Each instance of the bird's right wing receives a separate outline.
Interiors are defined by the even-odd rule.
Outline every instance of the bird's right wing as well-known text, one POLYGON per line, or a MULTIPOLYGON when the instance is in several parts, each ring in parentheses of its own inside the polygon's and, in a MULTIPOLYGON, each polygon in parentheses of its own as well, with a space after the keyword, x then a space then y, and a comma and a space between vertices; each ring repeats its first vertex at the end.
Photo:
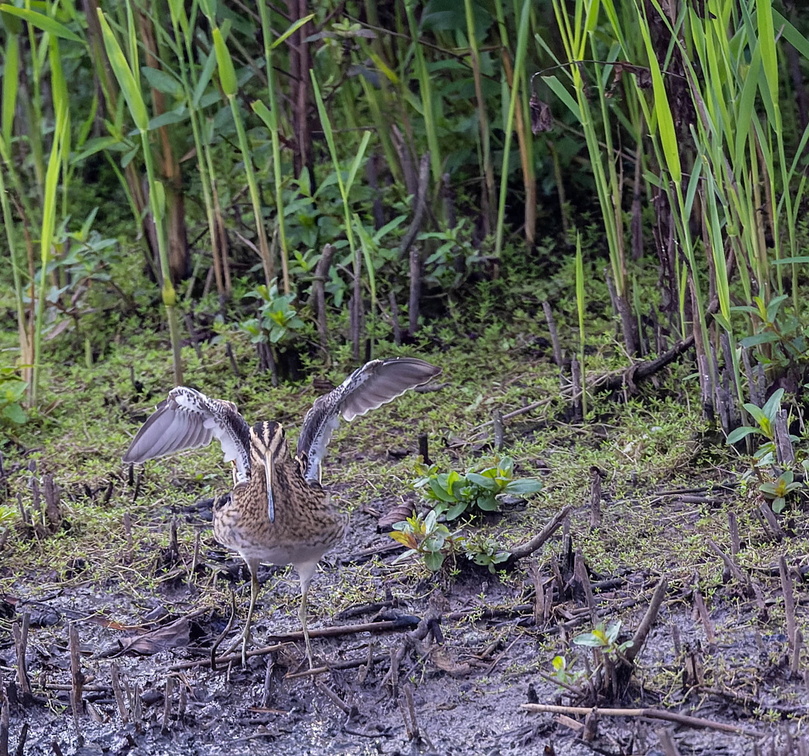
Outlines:
POLYGON ((166 400, 160 403, 138 432, 122 459, 126 463, 139 463, 181 451, 206 446, 215 438, 220 442, 226 461, 234 461, 236 466, 236 482, 248 480, 250 467, 249 427, 232 402, 210 399, 200 392, 186 387, 177 387, 171 390, 166 400))
POLYGON ((302 461, 305 478, 311 482, 320 482, 320 466, 333 431, 337 428, 341 417, 348 421, 393 400, 408 390, 426 383, 441 372, 439 368, 417 358, 392 358, 384 360, 373 360, 353 372, 343 383, 328 394, 317 399, 303 421, 297 449, 297 457, 302 461))

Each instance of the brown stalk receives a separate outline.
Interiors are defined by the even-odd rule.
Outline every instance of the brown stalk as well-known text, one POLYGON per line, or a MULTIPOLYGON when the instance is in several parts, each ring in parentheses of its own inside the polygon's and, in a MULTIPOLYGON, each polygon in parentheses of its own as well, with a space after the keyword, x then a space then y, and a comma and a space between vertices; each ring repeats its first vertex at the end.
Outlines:
POLYGON ((632 645, 625 650, 624 656, 629 663, 633 662, 642 649, 646 639, 656 619, 665 596, 668 585, 666 578, 662 578, 658 584, 654 592, 648 608, 632 639, 632 645))
POLYGON ((693 595, 694 599, 694 603, 696 607, 704 628, 707 642, 711 645, 715 644, 715 633, 713 624, 708 614, 704 599, 698 587, 695 586, 693 595))
POLYGON ((532 712, 585 716, 596 710, 600 716, 608 716, 638 718, 644 718, 668 721, 688 727, 709 729, 752 737, 762 737, 761 733, 754 729, 681 714, 670 711, 652 708, 641 708, 635 709, 562 706, 545 704, 521 704, 520 708, 532 712))
MULTIPOLYGON (((310 113, 311 109, 311 84, 310 79, 311 57, 307 40, 313 30, 312 22, 308 22, 293 33, 287 40, 289 51, 289 71, 291 109, 291 123, 293 166, 293 175, 300 177, 305 170, 309 175, 310 179, 314 179, 314 159, 312 145, 312 133, 310 113)), ((309 11, 307 0, 287 0, 288 20, 292 24, 308 15, 309 11)))
MULTIPOLYGON (((476 99, 483 164, 483 180, 481 188, 481 215, 483 234, 487 237, 491 232, 493 221, 493 211, 496 206, 495 195, 495 179, 491 156, 491 148, 489 128, 486 104, 482 89, 482 79, 478 54, 474 41, 470 38, 469 54, 471 63, 476 99)), ((475 29, 471 28, 467 32, 474 35, 475 29)))
POLYGON ((591 477, 590 504, 590 529, 599 527, 601 523, 602 473, 600 469, 595 465, 590 467, 591 477))
POLYGON ((799 662, 799 658, 796 658, 795 649, 800 647, 801 643, 798 643, 798 627, 796 622, 795 609, 795 599, 792 578, 784 556, 782 554, 779 558, 779 569, 784 605, 788 641, 789 645, 793 652, 790 661, 790 670, 792 674, 796 675, 799 671, 793 662, 799 662))
POLYGON ((733 577, 741 586, 745 592, 749 594, 750 590, 750 580, 741 570, 732 558, 725 553, 715 542, 709 539, 708 542, 709 547, 721 558, 729 572, 733 577))
POLYGON ((24 697, 31 694, 31 689, 30 680, 28 675, 26 657, 30 616, 28 612, 25 612, 22 617, 22 622, 13 622, 12 626, 17 664, 17 684, 24 697))
POLYGON ((573 509, 573 505, 569 505, 558 511, 541 532, 527 542, 512 549, 507 563, 512 564, 517 560, 528 556, 536 551, 550 538, 573 509))
POLYGON ((559 340, 558 333, 552 309, 550 303, 545 299, 542 304, 549 332, 549 335, 552 345, 554 361, 557 366, 561 368, 563 363, 562 352, 559 340))
POLYGON ((318 332, 320 347, 324 355, 326 364, 330 363, 330 357, 328 349, 328 331, 325 298, 325 285, 335 252, 335 248, 330 244, 326 244, 323 248, 320 258, 316 266, 313 281, 312 295, 318 332))
POLYGON ((421 256, 418 247, 411 247, 410 252, 409 264, 410 272, 409 301, 408 310, 408 317, 409 319, 408 330, 411 337, 416 334, 418 329, 419 305, 421 290, 421 281, 422 273, 421 256))

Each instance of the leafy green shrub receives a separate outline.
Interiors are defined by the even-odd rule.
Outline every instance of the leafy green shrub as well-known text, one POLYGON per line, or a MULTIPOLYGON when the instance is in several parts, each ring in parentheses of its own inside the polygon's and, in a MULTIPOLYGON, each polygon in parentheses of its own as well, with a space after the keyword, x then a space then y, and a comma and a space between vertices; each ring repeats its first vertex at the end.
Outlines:
POLYGON ((759 490, 764 497, 771 502, 772 509, 776 513, 782 512, 786 504, 786 497, 792 492, 801 488, 803 484, 794 481, 794 474, 792 470, 786 470, 779 475, 773 482, 764 482, 760 484, 759 490))
POLYGON ((798 369, 798 378, 802 378, 809 361, 809 348, 805 334, 805 325, 797 317, 782 312, 781 307, 790 298, 785 293, 766 302, 762 297, 753 296, 753 305, 742 305, 731 309, 751 314, 757 332, 740 340, 740 345, 747 348, 757 347, 756 359, 761 363, 779 375, 798 369))
POLYGON ((23 397, 27 388, 28 384, 17 377, 16 370, 12 368, 0 368, 0 425, 22 425, 28 420, 22 405, 23 397))
MULTIPOLYGON (((750 403, 743 405, 755 422, 756 426, 743 426, 736 429, 728 435, 727 444, 733 444, 752 434, 761 436, 765 439, 754 453, 755 464, 752 471, 759 482, 758 491, 771 505, 774 512, 779 513, 785 508, 787 495, 803 487, 802 483, 794 481, 794 471, 776 469, 771 472, 775 479, 761 482, 763 468, 773 468, 776 462, 776 449, 775 426, 777 416, 780 411, 784 389, 777 389, 762 408, 750 403)), ((809 470, 809 461, 803 461, 804 471, 809 470)), ((799 439, 790 433, 789 440, 794 443, 799 439)))
MULTIPOLYGON (((749 402, 743 405, 745 409, 755 421, 756 426, 742 426, 733 430, 727 437, 727 444, 732 445, 752 434, 756 434, 764 437, 766 441, 760 445, 754 456, 760 465, 772 464, 775 458, 775 426, 777 415, 781 408, 781 399, 784 393, 784 389, 777 389, 761 408, 749 402)), ((790 436, 790 440, 794 442, 798 440, 796 436, 790 436)))
POLYGON ((498 511, 500 503, 498 497, 507 494, 523 496, 538 492, 542 487, 541 482, 534 478, 526 478, 514 479, 513 474, 514 461, 509 457, 503 457, 497 464, 478 472, 467 472, 464 476, 455 471, 440 473, 436 465, 416 468, 422 475, 413 484, 427 499, 437 502, 435 509, 449 521, 455 520, 469 510, 472 515, 482 512, 498 511))

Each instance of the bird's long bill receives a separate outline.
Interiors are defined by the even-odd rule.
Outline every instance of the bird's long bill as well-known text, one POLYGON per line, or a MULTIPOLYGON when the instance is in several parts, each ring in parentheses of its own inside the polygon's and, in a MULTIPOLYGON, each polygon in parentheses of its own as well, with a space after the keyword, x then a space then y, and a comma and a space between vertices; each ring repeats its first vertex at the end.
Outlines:
POLYGON ((268 455, 264 455, 264 461, 265 477, 267 493, 267 508, 269 520, 272 524, 275 520, 275 509, 273 489, 273 465, 268 455))
POLYGON ((251 429, 251 442, 254 467, 259 465, 263 466, 266 488, 268 518, 271 523, 275 521, 275 466, 285 447, 284 430, 277 422, 262 422, 254 425, 251 429))

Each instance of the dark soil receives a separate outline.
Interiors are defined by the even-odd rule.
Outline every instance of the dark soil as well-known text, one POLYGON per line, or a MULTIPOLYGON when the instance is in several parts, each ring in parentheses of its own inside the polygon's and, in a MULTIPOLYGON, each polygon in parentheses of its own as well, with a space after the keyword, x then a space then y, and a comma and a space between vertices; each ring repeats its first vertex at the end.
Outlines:
MULTIPOLYGON (((782 555, 793 582, 797 631, 807 633, 806 518, 795 502, 777 535, 736 485, 711 487, 704 470, 682 471, 679 456, 664 473, 658 458, 644 468, 642 452, 616 440, 625 431, 612 424, 588 436, 586 448, 605 464, 633 456, 628 470, 604 475, 600 524, 591 526, 586 460, 568 470, 561 429, 547 423, 555 444, 542 440, 540 425, 510 428, 508 442, 541 444, 514 452, 520 466, 546 476, 546 491, 529 502, 514 502, 477 524, 513 547, 538 532, 565 504, 575 505, 567 521, 540 550, 496 575, 460 556, 434 574, 412 559, 395 561, 404 551, 376 527, 379 516, 416 498, 402 482, 416 454, 416 437, 394 438, 387 455, 372 441, 348 448, 338 437, 323 479, 332 479, 340 505, 353 510, 348 537, 325 558, 310 590, 310 621, 316 662, 326 668, 308 675, 297 615, 299 592, 297 577, 287 569, 266 568, 250 647, 275 649, 210 668, 210 648, 229 623, 231 591, 238 614, 222 650, 239 634, 250 592, 240 560, 214 544, 210 527, 210 491, 226 487, 225 476, 214 463, 196 462, 200 470, 219 470, 214 483, 148 468, 140 483, 112 463, 87 484, 61 479, 63 519, 50 533, 16 524, 0 556, 0 681, 7 694, 8 732, 0 722, 0 756, 11 754, 269 754, 299 756, 306 754, 666 754, 809 754, 805 728, 809 707, 806 650, 792 648, 778 561, 782 555), (603 675, 598 654, 573 640, 600 622, 622 622, 618 643, 633 637, 662 578, 668 581, 664 601, 633 667, 619 669, 614 678, 603 675), (529 703, 628 710, 626 714, 537 713, 521 707, 529 703), (24 654, 32 693, 23 688, 11 626, 19 630, 26 615, 30 626, 24 654), (317 633, 369 622, 389 622, 384 632, 317 633), (80 670, 70 668, 69 627, 79 635, 80 670), (728 514, 738 513, 739 549, 728 535, 728 514), (556 655, 567 660, 566 680, 552 680, 556 655), (89 535, 94 539, 79 558, 67 545, 89 535), (704 720, 671 722, 653 717, 660 711, 704 720), (688 490, 677 491, 673 478, 691 480, 688 490), (589 579, 573 570, 577 552, 589 579), (620 452, 602 451, 614 441, 620 452)), ((7 501, 31 502, 30 474, 22 463, 7 467, 7 501)), ((70 451, 92 465, 93 443, 70 451)), ((679 441, 666 437, 660 454, 679 441)), ((647 451, 660 442, 644 435, 647 451)))

